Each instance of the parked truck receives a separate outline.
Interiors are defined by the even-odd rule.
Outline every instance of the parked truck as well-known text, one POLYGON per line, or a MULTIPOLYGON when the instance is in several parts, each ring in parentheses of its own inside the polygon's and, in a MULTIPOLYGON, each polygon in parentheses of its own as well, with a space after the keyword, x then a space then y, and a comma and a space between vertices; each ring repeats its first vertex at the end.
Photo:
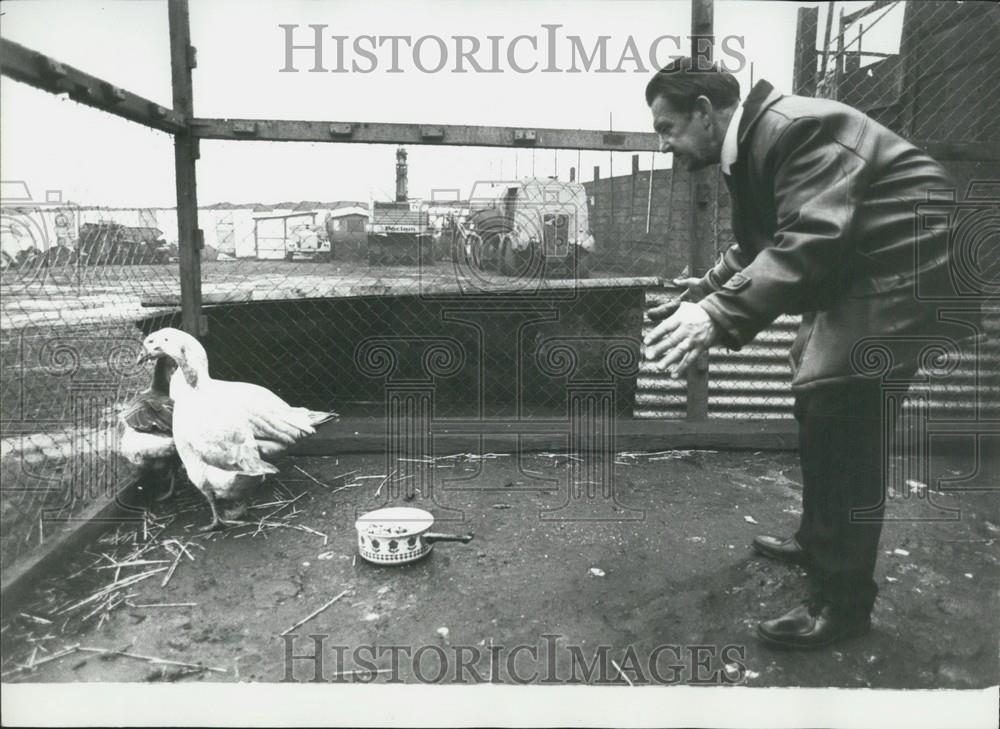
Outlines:
POLYGON ((550 275, 565 275, 583 278, 589 274, 591 257, 596 242, 589 228, 587 193, 581 183, 563 182, 550 178, 527 178, 518 182, 500 182, 478 183, 470 196, 469 212, 464 221, 458 221, 459 234, 456 238, 456 244, 464 247, 464 253, 473 264, 483 270, 493 268, 509 276, 550 275))
POLYGON ((331 244, 325 226, 316 224, 302 223, 290 228, 286 244, 285 259, 291 261, 299 260, 303 261, 324 262, 331 260, 331 244))
POLYGON ((429 217, 425 207, 419 200, 396 202, 373 202, 370 211, 369 223, 367 227, 367 258, 370 265, 389 263, 406 263, 413 264, 432 258, 432 232, 429 225, 429 217))

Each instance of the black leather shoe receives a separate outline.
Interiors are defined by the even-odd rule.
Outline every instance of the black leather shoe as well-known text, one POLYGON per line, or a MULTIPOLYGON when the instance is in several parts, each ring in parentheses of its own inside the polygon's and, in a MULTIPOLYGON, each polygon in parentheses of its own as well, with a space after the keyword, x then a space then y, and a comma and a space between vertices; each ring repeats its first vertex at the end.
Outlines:
POLYGON ((753 537, 752 546, 758 553, 771 558, 794 564, 805 564, 808 558, 805 550, 797 541, 794 536, 785 538, 780 538, 764 535, 753 537))
POLYGON ((762 622, 758 626, 758 633, 765 643, 774 647, 789 649, 807 650, 819 648, 846 639, 866 634, 871 628, 870 616, 866 614, 851 615, 836 610, 831 606, 808 601, 778 618, 762 622))

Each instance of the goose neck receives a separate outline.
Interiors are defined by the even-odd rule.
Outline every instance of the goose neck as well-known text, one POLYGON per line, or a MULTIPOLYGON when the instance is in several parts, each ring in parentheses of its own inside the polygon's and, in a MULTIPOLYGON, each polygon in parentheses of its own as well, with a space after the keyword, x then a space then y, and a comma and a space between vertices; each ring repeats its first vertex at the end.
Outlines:
POLYGON ((210 379, 207 366, 202 362, 196 359, 192 362, 186 358, 181 358, 178 363, 179 368, 183 375, 183 379, 190 388, 196 389, 207 384, 210 379))

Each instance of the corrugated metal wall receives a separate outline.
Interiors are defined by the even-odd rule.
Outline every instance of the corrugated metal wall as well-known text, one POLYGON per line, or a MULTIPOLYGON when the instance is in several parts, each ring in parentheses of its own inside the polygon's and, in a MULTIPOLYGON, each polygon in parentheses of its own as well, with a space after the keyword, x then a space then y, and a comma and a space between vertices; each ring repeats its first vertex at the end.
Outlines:
MULTIPOLYGON (((798 317, 783 316, 739 352, 731 352, 722 347, 711 350, 709 365, 709 417, 754 420, 792 418, 791 370, 788 361, 788 354, 799 321, 798 317)), ((985 313, 985 335, 980 341, 978 363, 974 357, 965 357, 954 371, 945 376, 932 378, 927 388, 930 418, 975 419, 977 410, 979 419, 1000 419, 1000 309, 985 313)), ((663 419, 684 418, 686 411, 685 380, 672 380, 643 360, 638 377, 634 416, 638 418, 663 419)), ((649 308, 677 296, 676 290, 654 289, 647 291, 646 303, 649 308)), ((644 324, 644 334, 652 327, 647 320, 644 324)))

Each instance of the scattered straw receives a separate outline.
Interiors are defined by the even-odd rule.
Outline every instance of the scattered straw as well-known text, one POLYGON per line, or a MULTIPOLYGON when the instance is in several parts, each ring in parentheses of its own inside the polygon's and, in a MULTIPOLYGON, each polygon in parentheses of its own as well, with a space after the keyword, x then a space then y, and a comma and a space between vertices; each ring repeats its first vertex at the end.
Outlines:
POLYGON ((51 625, 53 621, 37 616, 23 612, 18 613, 23 617, 34 622, 47 625, 51 625))
POLYGON ((332 490, 331 493, 336 493, 343 490, 356 487, 361 485, 361 482, 356 482, 349 483, 339 487, 332 490))
POLYGON ((634 686, 632 681, 627 675, 623 673, 621 668, 615 661, 614 659, 611 659, 611 664, 616 670, 619 676, 625 679, 629 686, 634 686))
POLYGON ((169 564, 172 560, 135 560, 124 562, 115 562, 109 555, 103 555, 101 556, 113 561, 112 564, 96 567, 97 570, 116 569, 120 569, 123 567, 127 567, 148 565, 155 564, 169 564))
POLYGON ((194 663, 170 660, 123 651, 99 648, 77 646, 78 651, 110 656, 119 656, 131 658, 155 664, 168 665, 183 667, 204 671, 223 673, 229 673, 227 669, 212 667, 194 663))
POLYGON ((389 474, 385 476, 376 490, 374 494, 375 497, 379 496, 380 493, 385 484, 397 473, 396 469, 393 469, 389 474))
POLYGON ((293 625, 278 635, 284 636, 317 616, 330 607, 353 589, 351 588, 347 588, 315 611, 293 625))
POLYGON ((61 610, 56 614, 63 614, 79 608, 101 598, 106 597, 111 593, 126 586, 129 586, 163 572, 169 569, 167 566, 156 569, 113 582, 90 596, 68 607, 61 610))
POLYGON ((315 483, 326 488, 333 488, 328 484, 320 481, 303 469, 297 465, 293 465, 293 468, 298 471, 304 475, 309 479, 315 483))
POLYGON ((19 665, 12 669, 0 673, 0 677, 5 677, 23 671, 28 671, 36 669, 40 666, 59 659, 77 652, 79 648, 79 644, 75 644, 65 649, 40 660, 34 662, 30 665, 19 665))
POLYGON ((183 554, 179 549, 173 562, 170 566, 166 574, 161 582, 161 588, 167 585, 172 577, 183 554))

